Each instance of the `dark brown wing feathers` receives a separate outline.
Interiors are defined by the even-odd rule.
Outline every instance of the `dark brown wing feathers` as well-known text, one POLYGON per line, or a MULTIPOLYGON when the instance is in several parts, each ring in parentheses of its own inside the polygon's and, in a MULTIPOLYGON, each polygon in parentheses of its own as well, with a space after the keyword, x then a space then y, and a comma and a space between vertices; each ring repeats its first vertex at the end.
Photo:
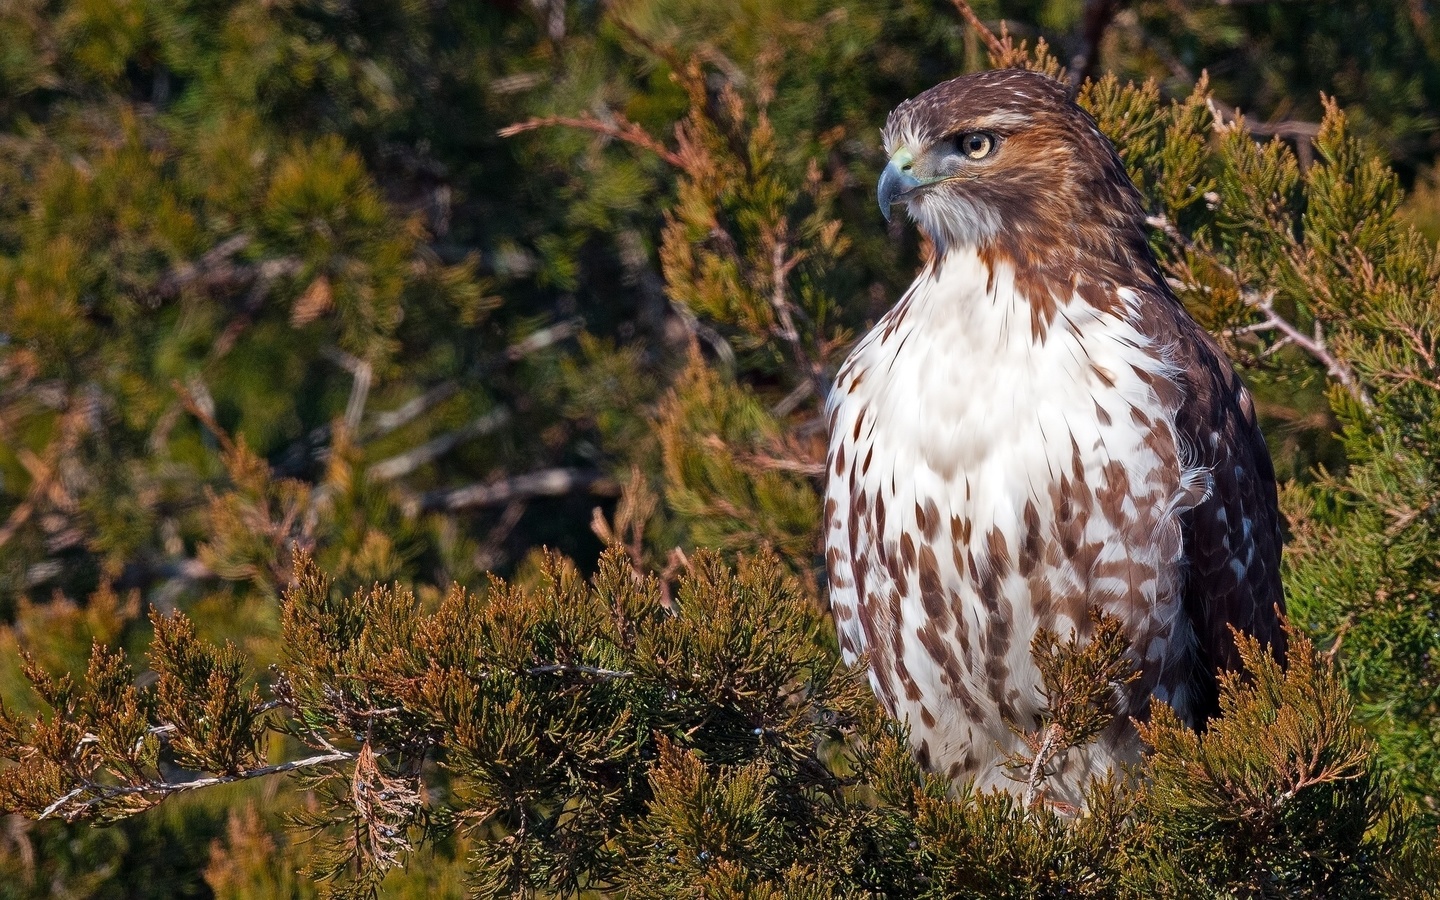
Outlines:
POLYGON ((1169 306, 1170 329, 1175 331, 1174 361, 1184 372, 1185 394, 1175 425, 1192 455, 1190 462, 1208 468, 1212 480, 1207 498, 1182 516, 1187 569, 1184 592, 1185 609, 1197 637, 1199 661, 1196 677, 1200 711, 1207 717, 1218 712, 1215 672, 1239 670, 1240 660, 1230 627, 1256 638, 1283 660, 1286 642, 1281 619, 1284 604, 1280 570, 1282 531, 1272 462, 1256 418, 1253 400, 1211 337, 1192 320, 1173 296, 1151 306, 1156 313, 1169 306))

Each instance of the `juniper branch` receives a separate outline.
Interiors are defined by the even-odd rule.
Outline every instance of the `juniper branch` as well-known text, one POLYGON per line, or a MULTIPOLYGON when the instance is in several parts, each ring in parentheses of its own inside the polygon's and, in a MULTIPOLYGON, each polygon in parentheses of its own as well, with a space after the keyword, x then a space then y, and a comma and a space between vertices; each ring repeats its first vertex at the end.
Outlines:
POLYGON ((162 799, 173 794, 299 770, 337 762, 353 760, 358 754, 336 749, 335 751, 278 764, 260 767, 232 774, 211 776, 180 782, 154 780, 131 785, 105 785, 89 780, 52 803, 36 818, 45 819, 65 809, 63 814, 67 821, 73 821, 84 813, 108 801, 130 796, 141 796, 162 799), (95 796, 67 808, 67 803, 92 790, 95 796))
POLYGON ((1188 252, 1205 258, 1234 284, 1244 305, 1261 315, 1261 321, 1245 327, 1241 333, 1261 333, 1267 331, 1279 331, 1288 342, 1300 348, 1324 366, 1328 375, 1338 381, 1357 402, 1368 408, 1374 405, 1349 365, 1331 352, 1325 339, 1322 322, 1316 318, 1312 334, 1308 335, 1277 312, 1273 306, 1274 292, 1262 293, 1248 286, 1235 270, 1223 262, 1212 252, 1196 244, 1163 215, 1146 216, 1146 224, 1161 231, 1171 240, 1188 252))

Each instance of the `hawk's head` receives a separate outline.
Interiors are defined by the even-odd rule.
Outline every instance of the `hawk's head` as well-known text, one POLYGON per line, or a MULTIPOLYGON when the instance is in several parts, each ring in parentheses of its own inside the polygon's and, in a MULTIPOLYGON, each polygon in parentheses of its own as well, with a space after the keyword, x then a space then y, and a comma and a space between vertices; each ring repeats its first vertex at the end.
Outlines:
POLYGON ((1102 245, 1115 238, 1114 229, 1139 232, 1142 212, 1138 196, 1111 144, 1099 131, 1093 119, 1070 99, 1066 86, 1036 72, 1007 69, 967 75, 945 82, 899 105, 888 118, 882 137, 889 161, 879 182, 878 200, 887 220, 893 204, 904 203, 909 213, 942 253, 948 247, 985 245, 1000 237, 1005 242, 1084 244, 1102 245))

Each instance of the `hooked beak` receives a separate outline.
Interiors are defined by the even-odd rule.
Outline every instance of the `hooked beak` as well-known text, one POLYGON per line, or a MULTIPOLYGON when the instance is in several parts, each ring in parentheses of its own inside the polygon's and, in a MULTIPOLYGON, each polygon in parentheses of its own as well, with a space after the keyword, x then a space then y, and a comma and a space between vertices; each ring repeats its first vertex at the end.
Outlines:
POLYGON ((891 158, 882 173, 877 190, 877 198, 882 215, 887 223, 891 220, 891 209, 894 204, 903 200, 906 194, 924 184, 909 172, 914 159, 908 149, 901 148, 891 158))

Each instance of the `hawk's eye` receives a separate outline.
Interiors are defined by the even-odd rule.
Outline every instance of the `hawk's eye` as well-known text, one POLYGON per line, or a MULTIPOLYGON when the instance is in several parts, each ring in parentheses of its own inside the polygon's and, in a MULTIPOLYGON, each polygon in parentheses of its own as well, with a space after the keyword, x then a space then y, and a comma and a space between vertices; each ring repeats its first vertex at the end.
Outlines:
POLYGON ((983 159, 991 153, 995 146, 996 142, 993 136, 984 132, 968 132, 960 135, 957 142, 960 152, 970 159, 975 160, 983 159))

